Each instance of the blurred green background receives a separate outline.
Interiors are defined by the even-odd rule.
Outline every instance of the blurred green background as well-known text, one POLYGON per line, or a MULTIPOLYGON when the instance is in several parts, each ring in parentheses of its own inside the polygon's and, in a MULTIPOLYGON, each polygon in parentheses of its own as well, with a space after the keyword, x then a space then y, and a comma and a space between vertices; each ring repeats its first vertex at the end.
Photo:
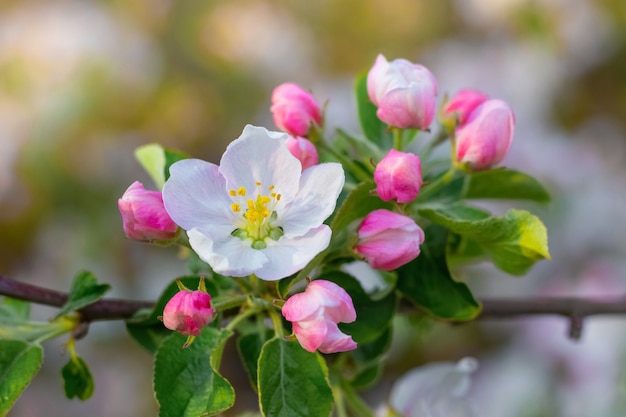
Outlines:
MULTIPOLYGON (((270 91, 281 82, 293 81, 311 90, 320 102, 327 102, 327 132, 340 125, 356 132, 358 128, 351 90, 356 74, 369 68, 379 52, 391 60, 402 57, 427 66, 439 80, 439 97, 469 86, 510 102, 517 114, 516 139, 505 164, 525 170, 543 180, 556 196, 551 206, 533 208, 548 225, 553 261, 539 264, 527 278, 513 279, 483 265, 457 272, 479 295, 504 296, 568 293, 605 295, 624 292, 626 244, 626 3, 622 0, 469 0, 447 1, 405 0, 280 1, 262 0, 113 0, 109 1, 3 0, 0 4, 0 274, 28 282, 66 291, 76 271, 87 268, 115 287, 111 295, 153 299, 172 278, 185 271, 174 249, 150 247, 124 238, 116 201, 135 179, 154 188, 133 157, 135 147, 154 141, 214 162, 248 122, 274 129, 269 110, 270 91)), ((615 334, 624 324, 614 320, 600 333, 574 346, 564 339, 565 325, 560 322, 544 331, 556 336, 554 349, 535 349, 531 342, 539 322, 478 323, 460 327, 428 325, 421 334, 400 338, 389 365, 390 378, 411 366, 434 360, 455 360, 470 353, 487 365, 477 375, 476 401, 484 416, 617 416, 626 413, 621 379, 624 339, 615 334), (580 379, 615 388, 598 403, 582 400, 579 391, 589 389, 580 379), (596 356, 609 364, 579 365, 596 356), (543 390, 537 401, 525 408, 523 398, 537 398, 536 390, 543 390), (525 368, 524 378, 513 378, 508 371, 525 368), (543 370, 528 374, 527 363, 535 363, 543 370), (501 396, 505 381, 513 386, 508 397, 501 396), (595 344, 612 346, 609 352, 594 348, 595 344)), ((93 367, 97 393, 87 404, 63 399, 59 373, 64 359, 61 341, 48 342, 44 369, 18 402, 12 416, 67 415, 120 416, 157 414, 151 391, 151 357, 127 338, 122 323, 96 323, 77 349, 93 367)), ((255 404, 252 393, 239 395, 236 410, 255 404)), ((233 363, 232 377, 244 387, 247 382, 233 363)), ((40 320, 51 317, 53 309, 37 309, 40 320)), ((370 398, 383 400, 385 387, 370 398)), ((587 331, 605 328, 590 321, 587 331)))

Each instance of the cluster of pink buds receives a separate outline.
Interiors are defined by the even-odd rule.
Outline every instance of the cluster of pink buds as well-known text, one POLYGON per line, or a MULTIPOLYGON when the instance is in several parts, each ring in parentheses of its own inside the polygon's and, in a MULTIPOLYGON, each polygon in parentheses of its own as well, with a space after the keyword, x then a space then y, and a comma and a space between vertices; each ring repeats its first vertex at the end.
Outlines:
POLYGON ((322 125, 322 113, 319 105, 311 93, 294 83, 284 83, 274 89, 271 99, 272 103, 271 110, 276 126, 290 135, 287 143, 289 151, 301 162, 303 171, 311 166, 318 164, 319 159, 317 150, 313 143, 308 140, 312 127, 322 125))
POLYGON ((507 154, 511 145, 514 132, 515 118, 512 109, 506 102, 496 99, 491 99, 483 93, 473 90, 461 90, 447 103, 444 109, 444 117, 452 115, 456 116, 455 144, 456 148, 454 157, 457 163, 476 171, 487 169, 499 164, 507 154))

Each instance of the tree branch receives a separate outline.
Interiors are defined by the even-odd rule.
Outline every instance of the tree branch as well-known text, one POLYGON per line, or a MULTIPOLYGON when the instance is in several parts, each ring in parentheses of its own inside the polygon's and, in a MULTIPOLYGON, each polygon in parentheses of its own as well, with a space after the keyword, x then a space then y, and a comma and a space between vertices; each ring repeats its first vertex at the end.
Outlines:
MULTIPOLYGON (((79 310, 82 316, 84 321, 105 320, 117 320, 130 319, 139 309, 152 308, 155 302, 146 301, 115 299, 111 298, 98 301, 79 310)), ((7 277, 0 275, 0 295, 3 295, 14 298, 54 307, 62 307, 68 299, 68 294, 61 292, 17 281, 7 277)))
MULTIPOLYGON (((570 338, 575 339, 580 338, 584 319, 589 316, 596 315, 626 315, 626 296, 611 300, 596 300, 577 297, 553 297, 494 299, 488 298, 482 300, 482 310, 477 319, 505 319, 513 317, 539 315, 558 315, 570 319, 570 338)), ((85 321, 104 320, 122 320, 131 318, 138 310, 153 307, 155 302, 105 298, 80 310, 85 321)), ((10 297, 56 307, 64 306, 69 294, 16 281, 0 275, 0 294, 10 297)), ((400 308, 404 311, 414 311, 415 307, 406 301, 400 308)))

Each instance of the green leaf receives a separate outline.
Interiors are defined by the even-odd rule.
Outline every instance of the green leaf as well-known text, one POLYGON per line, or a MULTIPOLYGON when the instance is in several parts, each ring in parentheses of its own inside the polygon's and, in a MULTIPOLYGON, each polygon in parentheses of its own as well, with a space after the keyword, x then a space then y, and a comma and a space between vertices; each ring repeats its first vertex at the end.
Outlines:
POLYGON ((344 229, 355 220, 366 215, 372 211, 378 209, 390 209, 394 206, 391 203, 382 201, 382 200, 370 192, 376 188, 374 182, 362 182, 354 189, 349 193, 338 210, 332 221, 330 226, 333 231, 339 231, 344 229))
POLYGON ((6 319, 10 321, 21 322, 25 322, 29 320, 30 314, 30 302, 8 297, 4 297, 4 298, 0 304, 0 318, 6 319))
POLYGON ((425 209, 419 210, 419 214, 435 223, 445 226, 452 232, 474 241, 480 245, 490 256, 497 267, 510 274, 519 275, 523 274, 538 260, 550 258, 547 239, 547 231, 541 220, 527 211, 515 210, 510 210, 504 216, 496 217, 491 217, 484 211, 466 206, 458 205, 444 209, 425 209))
POLYGON ((165 182, 165 173, 164 168, 166 163, 166 159, 163 147, 158 144, 150 144, 139 147, 135 151, 135 158, 143 167, 150 176, 159 190, 162 189, 165 182))
POLYGON ((320 417, 329 416, 333 405, 333 396, 328 380, 328 371, 324 360, 319 354, 306 351, 295 341, 290 341, 280 338, 274 338, 264 345, 259 359, 258 382, 260 407, 263 415, 267 417, 308 417, 313 416, 320 417))
POLYGON ((73 355, 61 371, 64 382, 64 391, 67 398, 71 399, 76 397, 83 401, 87 400, 93 395, 94 389, 94 383, 92 375, 87 365, 83 359, 77 355, 73 355))
POLYGON ((446 261, 446 250, 447 232, 445 228, 435 225, 430 225, 424 229, 425 235, 425 241, 421 248, 421 253, 416 259, 398 269, 398 281, 397 288, 403 295, 415 304, 436 317, 452 320, 470 320, 476 317, 480 311, 480 305, 473 297, 469 289, 465 284, 454 281, 448 269, 446 261))
MULTIPOLYGON (((163 313, 164 308, 167 303, 179 290, 176 281, 172 281, 163 292, 152 310, 148 312, 144 311, 139 314, 133 319, 126 322, 126 327, 129 334, 143 347, 151 353, 154 353, 164 338, 171 334, 171 330, 167 329, 159 318, 163 313)), ((187 288, 192 289, 198 288, 200 276, 184 276, 178 278, 187 288)), ((205 279, 205 284, 209 293, 214 299, 219 293, 218 289, 213 281, 213 277, 205 279)))
POLYGON ((98 284, 95 275, 88 271, 81 271, 76 276, 72 285, 67 302, 64 305, 56 317, 60 317, 69 313, 80 309, 101 299, 107 291, 111 288, 109 284, 98 284))
POLYGON ((376 363, 364 368, 357 373, 351 378, 350 383, 352 387, 359 390, 367 388, 371 386, 381 378, 384 366, 384 362, 379 362, 381 363, 376 363))
POLYGON ((161 190, 165 182, 169 177, 169 167, 175 162, 188 158, 188 155, 180 151, 168 148, 165 148, 158 144, 149 144, 137 148, 135 152, 135 157, 151 177, 158 189, 161 190))
POLYGON ((540 202, 548 202, 550 199, 550 195, 540 182, 525 173, 510 169, 492 169, 474 173, 468 176, 467 186, 465 194, 465 197, 469 199, 509 199, 528 200, 540 202))
POLYGON ((39 345, 17 340, 0 339, 0 417, 6 416, 21 393, 31 381, 37 373, 41 366, 43 358, 43 349, 39 345))
POLYGON ((350 352, 350 353, 354 360, 356 365, 360 368, 365 368, 370 366, 374 363, 378 363, 388 350, 391 345, 393 334, 393 330, 391 325, 389 325, 380 336, 369 342, 360 344, 356 349, 350 352))
POLYGON ((263 346, 272 336, 274 332, 269 329, 263 328, 258 331, 241 335, 237 341, 237 349, 243 364, 249 376, 251 384, 254 390, 257 390, 258 370, 258 360, 263 346))
POLYGON ((199 416, 213 416, 233 406, 235 397, 234 388, 213 367, 208 356, 212 351, 220 346, 233 334, 225 329, 220 330, 213 327, 206 327, 187 349, 182 348, 187 338, 179 333, 174 333, 163 341, 156 354, 154 372, 154 388, 157 401, 160 406, 159 417, 199 416))
POLYGON ((351 323, 340 323, 339 328, 347 334, 351 335, 354 341, 358 344, 367 343, 379 337, 388 327, 394 315, 396 304, 396 294, 392 292, 383 298, 374 301, 364 291, 357 280, 351 276, 339 271, 333 271, 322 275, 318 278, 331 281, 342 287, 351 296, 355 309, 357 318, 355 322, 351 323))
POLYGON ((376 115, 377 109, 370 99, 367 90, 367 71, 357 77, 355 88, 355 92, 357 103, 357 108, 360 124, 364 134, 368 139, 382 148, 387 149, 391 148, 393 141, 392 135, 386 124, 381 121, 376 115))

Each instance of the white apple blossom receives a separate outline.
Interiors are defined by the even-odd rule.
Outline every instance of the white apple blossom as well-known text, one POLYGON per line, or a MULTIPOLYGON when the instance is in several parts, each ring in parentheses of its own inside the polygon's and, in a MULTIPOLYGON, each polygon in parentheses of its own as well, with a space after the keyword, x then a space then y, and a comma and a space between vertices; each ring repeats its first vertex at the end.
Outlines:
POLYGON ((478 362, 474 358, 466 357, 456 363, 450 362, 432 363, 410 370, 397 380, 392 388, 389 401, 391 408, 405 417, 476 417, 470 402, 466 397, 470 384, 470 375, 478 368, 478 362))
POLYGON ((325 163, 314 166, 302 172, 301 164, 286 147, 287 134, 269 131, 264 128, 247 125, 239 138, 231 142, 218 165, 196 159, 188 159, 177 162, 170 167, 170 177, 163 187, 163 198, 166 209, 174 221, 188 233, 191 248, 218 273, 238 277, 254 274, 265 280, 277 280, 299 271, 317 254, 326 248, 330 241, 331 229, 322 222, 332 213, 345 179, 341 164, 325 163))

